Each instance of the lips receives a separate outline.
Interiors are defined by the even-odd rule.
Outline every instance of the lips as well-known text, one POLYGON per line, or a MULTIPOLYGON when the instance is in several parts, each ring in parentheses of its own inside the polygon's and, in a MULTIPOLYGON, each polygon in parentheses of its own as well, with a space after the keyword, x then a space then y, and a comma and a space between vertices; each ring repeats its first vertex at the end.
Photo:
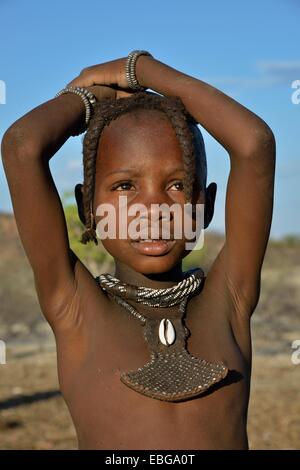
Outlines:
POLYGON ((135 250, 142 254, 146 255, 157 256, 163 255, 167 253, 172 249, 176 242, 176 240, 172 240, 158 239, 154 240, 148 239, 149 240, 141 239, 139 240, 131 240, 131 244, 135 250))

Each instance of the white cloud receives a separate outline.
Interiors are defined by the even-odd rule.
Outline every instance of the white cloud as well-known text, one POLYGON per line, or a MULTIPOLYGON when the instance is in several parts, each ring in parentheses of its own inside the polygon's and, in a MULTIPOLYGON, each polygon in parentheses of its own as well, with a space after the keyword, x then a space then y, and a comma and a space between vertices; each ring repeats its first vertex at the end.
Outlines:
POLYGON ((72 159, 74 160, 69 160, 67 163, 67 169, 72 170, 82 169, 82 160, 80 159, 72 159))
POLYGON ((283 164, 281 165, 277 168, 276 173, 278 176, 286 178, 299 178, 300 176, 300 162, 291 162, 293 163, 283 164))
POLYGON ((264 73, 269 76, 271 76, 284 81, 292 81, 300 78, 300 61, 259 61, 257 64, 258 69, 259 69, 264 73))
POLYGON ((280 85, 291 86, 292 81, 300 79, 300 61, 273 61, 261 60, 256 63, 255 66, 258 76, 254 77, 226 76, 228 77, 212 77, 204 81, 215 84, 216 86, 220 86, 239 88, 266 88, 280 86, 280 85))

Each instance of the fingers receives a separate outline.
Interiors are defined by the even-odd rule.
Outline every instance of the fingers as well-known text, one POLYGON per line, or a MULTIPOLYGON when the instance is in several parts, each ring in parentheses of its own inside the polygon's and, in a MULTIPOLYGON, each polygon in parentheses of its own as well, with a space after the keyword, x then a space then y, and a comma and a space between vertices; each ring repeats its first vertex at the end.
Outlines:
POLYGON ((134 91, 130 92, 125 91, 121 90, 118 90, 116 96, 117 99, 122 98, 128 97, 132 96, 135 92, 134 91))
POLYGON ((92 77, 82 77, 78 76, 66 85, 68 87, 82 87, 86 88, 95 85, 94 81, 93 81, 92 77))
POLYGON ((67 84, 67 86, 76 87, 83 87, 85 88, 90 87, 94 85, 105 85, 105 83, 101 83, 99 80, 97 81, 94 73, 91 71, 92 67, 90 67, 82 70, 79 75, 72 80, 72 81, 67 84))
POLYGON ((111 87, 100 85, 95 85, 87 88, 94 94, 98 101, 104 98, 116 98, 116 91, 111 88, 111 87))
POLYGON ((80 74, 67 84, 67 86, 77 87, 75 86, 84 87, 89 87, 95 85, 105 85, 110 86, 115 85, 125 89, 128 87, 128 82, 126 78, 125 71, 126 58, 122 58, 111 61, 105 63, 88 66, 81 70, 80 74))
POLYGON ((106 97, 113 97, 117 99, 122 98, 126 98, 131 96, 136 92, 129 88, 123 88, 115 84, 111 84, 109 85, 96 83, 94 79, 92 74, 82 74, 82 73, 66 85, 66 87, 81 87, 90 89, 93 94, 99 99, 106 97))

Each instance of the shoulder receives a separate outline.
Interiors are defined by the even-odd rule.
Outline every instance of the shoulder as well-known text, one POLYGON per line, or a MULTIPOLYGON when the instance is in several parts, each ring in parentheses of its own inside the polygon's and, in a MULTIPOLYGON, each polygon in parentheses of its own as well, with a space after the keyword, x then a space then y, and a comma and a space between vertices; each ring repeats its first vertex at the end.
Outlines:
POLYGON ((72 252, 72 255, 76 262, 74 269, 74 281, 68 290, 66 286, 61 286, 58 296, 60 295, 60 299, 57 303, 57 308, 51 307, 51 312, 47 311, 47 317, 52 319, 51 326, 55 333, 59 333, 61 331, 65 334, 69 332, 73 335, 81 335, 89 326, 93 324, 93 320, 97 313, 101 312, 104 308, 108 306, 109 302, 108 298, 97 282, 97 276, 94 276, 80 259, 72 252))

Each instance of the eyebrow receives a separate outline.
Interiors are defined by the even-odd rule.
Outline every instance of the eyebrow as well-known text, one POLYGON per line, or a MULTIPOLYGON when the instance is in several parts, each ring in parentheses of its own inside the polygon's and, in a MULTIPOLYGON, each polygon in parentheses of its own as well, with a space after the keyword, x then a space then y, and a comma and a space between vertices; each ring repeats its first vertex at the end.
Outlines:
POLYGON ((137 175, 141 174, 135 170, 137 169, 132 168, 134 169, 122 169, 114 170, 106 174, 106 176, 109 176, 113 174, 122 173, 133 173, 137 175))
MULTIPOLYGON (((134 168, 130 169, 130 168, 126 169, 122 169, 114 170, 106 174, 106 176, 109 176, 113 174, 122 173, 130 173, 136 175, 134 176, 139 176, 141 173, 134 168)), ((184 172, 184 169, 182 168, 178 168, 174 169, 168 174, 171 175, 178 172, 184 172)))

